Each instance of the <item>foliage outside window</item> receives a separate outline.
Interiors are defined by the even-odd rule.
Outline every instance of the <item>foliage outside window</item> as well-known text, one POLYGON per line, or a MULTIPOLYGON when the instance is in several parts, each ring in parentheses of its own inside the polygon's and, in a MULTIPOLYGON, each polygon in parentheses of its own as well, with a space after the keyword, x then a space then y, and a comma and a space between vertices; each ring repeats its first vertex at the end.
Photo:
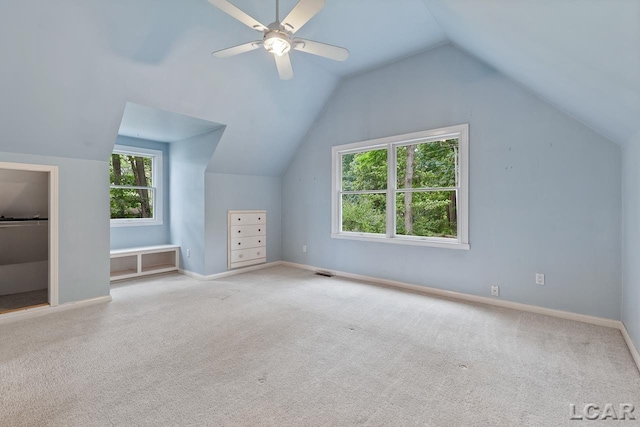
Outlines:
POLYGON ((467 184, 468 125, 458 126, 383 139, 333 147, 333 164, 334 180, 332 237, 449 247, 468 249, 467 184))
POLYGON ((161 190, 159 186, 162 181, 162 151, 120 146, 116 146, 110 158, 110 214, 112 226, 158 224, 162 224, 162 217, 161 190))

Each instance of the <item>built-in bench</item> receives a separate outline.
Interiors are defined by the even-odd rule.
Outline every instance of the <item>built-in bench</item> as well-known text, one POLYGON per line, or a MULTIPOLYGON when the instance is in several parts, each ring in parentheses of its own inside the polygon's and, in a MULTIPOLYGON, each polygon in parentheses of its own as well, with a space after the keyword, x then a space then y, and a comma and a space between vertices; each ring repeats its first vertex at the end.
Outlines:
POLYGON ((127 279, 146 275, 177 271, 179 268, 179 245, 160 245, 154 246, 120 249, 110 251, 110 281, 127 279))

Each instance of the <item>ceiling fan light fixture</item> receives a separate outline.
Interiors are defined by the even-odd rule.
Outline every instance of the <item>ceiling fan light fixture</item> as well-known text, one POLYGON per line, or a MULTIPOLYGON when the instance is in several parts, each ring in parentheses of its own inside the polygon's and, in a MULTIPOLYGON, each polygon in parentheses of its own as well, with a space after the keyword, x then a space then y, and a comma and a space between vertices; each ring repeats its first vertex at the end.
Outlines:
POLYGON ((207 0, 213 5, 249 27, 262 33, 262 40, 246 43, 236 46, 212 52, 212 56, 222 58, 236 55, 251 51, 263 45, 266 51, 273 54, 280 79, 285 80, 293 79, 293 71, 289 51, 296 50, 337 61, 344 61, 348 59, 350 53, 347 49, 309 40, 294 38, 294 34, 320 11, 324 6, 327 0, 299 0, 286 17, 281 20, 280 15, 279 0, 275 0, 276 10, 276 20, 268 26, 264 25, 234 5, 228 0, 207 0))
POLYGON ((263 45, 267 51, 274 54, 278 56, 283 56, 291 50, 292 46, 288 36, 280 32, 272 31, 265 34, 263 45))

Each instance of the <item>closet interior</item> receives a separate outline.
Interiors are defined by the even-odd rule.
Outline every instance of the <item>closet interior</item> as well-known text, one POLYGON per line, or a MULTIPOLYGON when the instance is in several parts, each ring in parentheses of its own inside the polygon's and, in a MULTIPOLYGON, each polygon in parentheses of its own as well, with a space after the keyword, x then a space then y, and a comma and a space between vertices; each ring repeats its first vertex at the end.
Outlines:
POLYGON ((49 298, 49 173, 41 172, 0 168, 0 314, 48 304, 49 298))

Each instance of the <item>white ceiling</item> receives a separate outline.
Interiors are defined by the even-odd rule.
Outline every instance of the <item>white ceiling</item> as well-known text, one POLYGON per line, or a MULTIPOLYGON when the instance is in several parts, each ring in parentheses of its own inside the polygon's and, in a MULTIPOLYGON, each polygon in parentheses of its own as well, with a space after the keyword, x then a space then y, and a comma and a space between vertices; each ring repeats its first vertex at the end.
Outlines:
MULTIPOLYGON (((640 130, 640 2, 635 0, 328 0, 324 9, 299 32, 298 36, 349 48, 352 57, 344 64, 293 52, 294 80, 279 81, 273 60, 263 49, 228 59, 211 58, 212 51, 260 38, 260 34, 241 24, 203 0, 56 0, 28 0, 4 3, 0 17, 0 126, 3 130, 0 151, 105 160, 112 149, 127 102, 194 117, 227 126, 211 162, 216 172, 280 176, 344 75, 358 73, 450 41, 499 70, 590 127, 621 144, 640 130)), ((267 25, 274 19, 273 2, 264 0, 231 0, 267 25)), ((283 15, 295 5, 296 0, 282 0, 283 15)))

